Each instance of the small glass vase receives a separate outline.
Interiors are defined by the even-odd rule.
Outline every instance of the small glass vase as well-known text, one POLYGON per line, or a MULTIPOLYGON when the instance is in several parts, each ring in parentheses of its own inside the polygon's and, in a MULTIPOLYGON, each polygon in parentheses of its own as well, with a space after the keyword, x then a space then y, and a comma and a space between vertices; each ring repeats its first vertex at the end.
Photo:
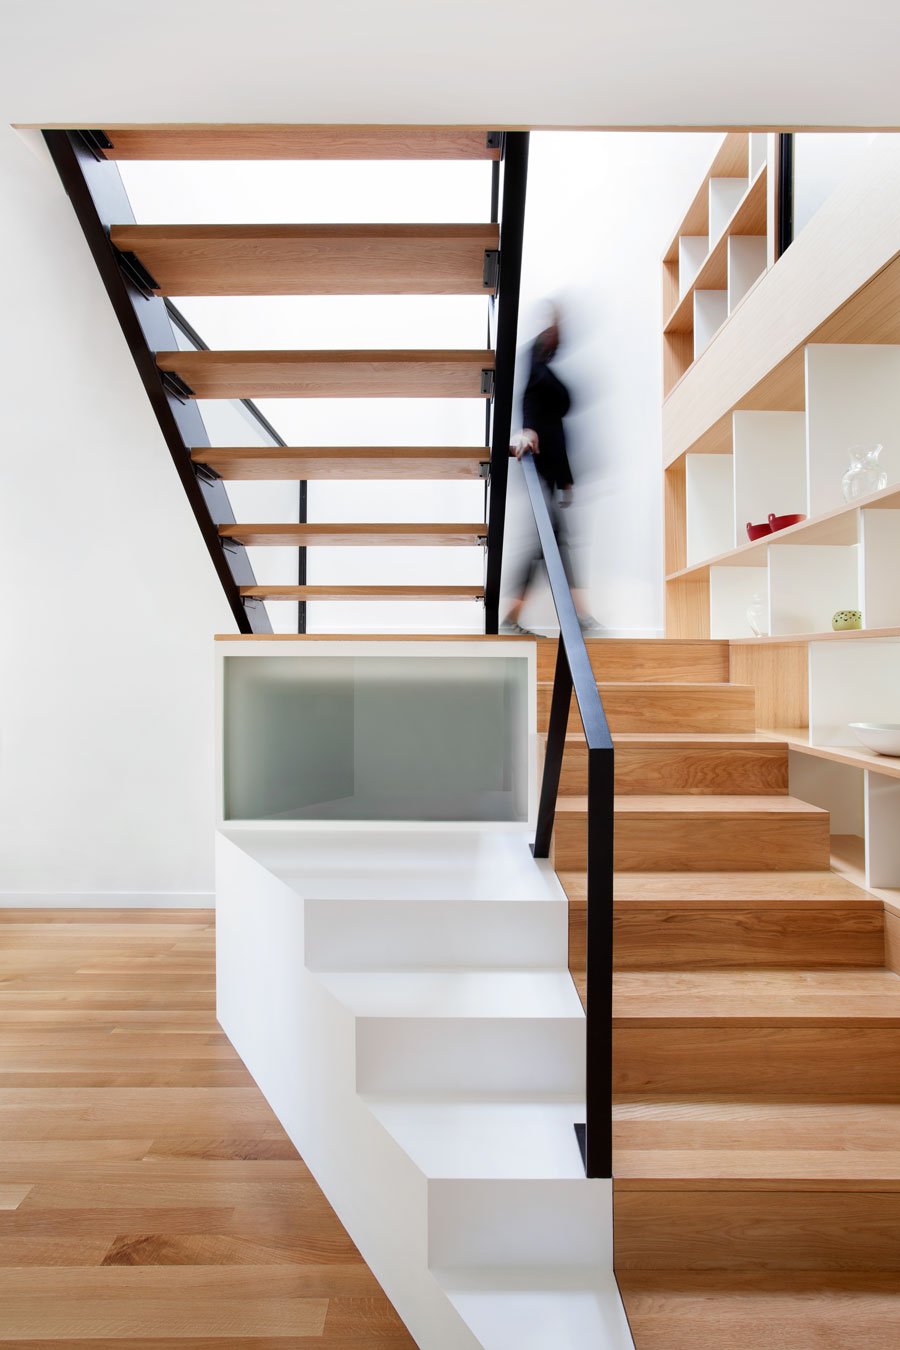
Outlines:
POLYGON ((754 594, 746 612, 747 621, 753 635, 757 637, 766 636, 768 632, 768 621, 767 604, 759 594, 754 594))
POLYGON ((878 461, 884 447, 880 444, 870 448, 855 446, 850 448, 850 465, 841 479, 844 498, 848 503, 881 490, 887 485, 887 472, 878 461))

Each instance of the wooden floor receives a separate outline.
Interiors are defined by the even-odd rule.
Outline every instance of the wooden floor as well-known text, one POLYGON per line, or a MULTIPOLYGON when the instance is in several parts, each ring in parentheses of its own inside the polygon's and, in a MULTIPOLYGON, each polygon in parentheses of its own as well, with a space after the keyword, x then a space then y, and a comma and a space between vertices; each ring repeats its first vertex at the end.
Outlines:
POLYGON ((72 1345, 81 1350, 237 1350, 363 1350, 407 1350, 415 1345, 214 1018, 214 919, 210 911, 6 911, 0 913, 0 1345, 40 1350, 72 1345))

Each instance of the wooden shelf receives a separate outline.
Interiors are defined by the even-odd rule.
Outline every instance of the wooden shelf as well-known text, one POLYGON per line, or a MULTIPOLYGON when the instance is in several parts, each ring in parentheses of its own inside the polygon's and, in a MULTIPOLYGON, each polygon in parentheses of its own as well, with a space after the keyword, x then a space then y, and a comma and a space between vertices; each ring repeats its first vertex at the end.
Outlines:
POLYGON ((900 488, 893 486, 854 501, 842 507, 745 544, 727 552, 668 574, 666 579, 672 581, 705 574, 712 566, 760 566, 765 564, 766 551, 769 544, 854 545, 859 539, 857 512, 863 509, 900 509, 900 488))
POLYGON ((836 190, 785 254, 761 279, 703 355, 667 394, 663 407, 663 461, 669 466, 686 453, 725 452, 730 447, 731 413, 737 410, 797 411, 804 409, 804 346, 809 343, 899 343, 900 334, 900 148, 885 142, 864 181, 856 177, 836 190))
POLYGON ((885 756, 869 751, 860 744, 834 746, 810 744, 808 727, 795 728, 773 728, 759 733, 785 743, 794 751, 822 759, 876 772, 895 778, 900 778, 900 758, 885 756))
POLYGON ((118 250, 135 253, 158 284, 156 294, 171 296, 258 296, 300 294, 493 294, 495 288, 484 285, 484 253, 499 248, 499 227, 495 224, 426 225, 129 225, 112 227, 111 240, 118 250))
POLYGON ((730 639, 730 645, 755 646, 794 645, 800 643, 805 643, 838 640, 889 639, 900 637, 900 627, 884 627, 867 629, 835 631, 829 630, 788 635, 780 635, 730 639))
POLYGON ((264 523, 219 525, 219 533, 222 538, 235 540, 246 546, 384 546, 449 546, 474 546, 486 538, 487 526, 483 521, 474 524, 370 523, 354 523, 335 524, 313 523, 264 523))
POLYGON ((477 480, 481 478, 481 464, 489 462, 490 450, 485 447, 205 447, 191 450, 192 462, 209 466, 224 480, 362 480, 373 479, 444 480, 477 480))
POLYGON ((488 146, 488 131, 470 128, 386 126, 312 126, 269 124, 169 125, 103 128, 113 147, 104 152, 109 159, 166 160, 367 160, 427 159, 434 160, 497 160, 500 156, 499 146, 488 146))
POLYGON ((310 350, 252 351, 173 351, 156 353, 159 369, 177 374, 196 398, 220 399, 291 397, 414 397, 486 398, 482 372, 494 368, 494 352, 489 350, 352 351, 348 350, 314 351, 310 350))
POLYGON ((479 586, 430 585, 418 586, 369 586, 281 585, 256 585, 240 587, 241 595, 261 600, 312 601, 320 600, 335 601, 417 601, 473 601, 484 598, 484 589, 479 586))
POLYGON ((749 177, 749 140, 746 132, 729 132, 725 136, 688 210, 664 255, 664 262, 677 261, 679 238, 684 235, 702 235, 708 233, 709 220, 708 207, 708 184, 711 177, 749 177))
POLYGON ((664 324, 664 333, 693 331, 693 292, 698 289, 724 289, 727 284, 727 247, 729 237, 762 235, 766 234, 767 194, 767 170, 764 164, 755 178, 717 240, 713 244, 696 277, 664 324))

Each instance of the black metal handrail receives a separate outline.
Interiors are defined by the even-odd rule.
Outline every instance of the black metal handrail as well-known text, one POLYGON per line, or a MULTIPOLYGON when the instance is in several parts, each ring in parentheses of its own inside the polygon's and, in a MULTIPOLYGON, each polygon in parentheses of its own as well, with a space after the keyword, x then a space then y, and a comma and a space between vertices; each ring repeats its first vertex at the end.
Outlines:
POLYGON ((534 457, 526 452, 520 461, 534 516, 560 630, 534 845, 534 857, 549 857, 573 688, 584 731, 588 756, 586 918, 586 1119, 583 1127, 576 1127, 588 1177, 612 1177, 612 1051, 614 748, 597 683, 583 635, 534 457))

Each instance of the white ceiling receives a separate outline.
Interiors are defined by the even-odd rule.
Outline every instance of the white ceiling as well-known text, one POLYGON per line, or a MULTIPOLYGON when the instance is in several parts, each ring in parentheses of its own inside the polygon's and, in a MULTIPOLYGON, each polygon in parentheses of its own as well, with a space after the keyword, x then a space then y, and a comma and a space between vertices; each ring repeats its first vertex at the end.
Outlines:
POLYGON ((900 39, 900 6, 893 0, 614 0, 241 0, 187 0, 163 6, 118 0, 5 0, 0 8, 0 115, 5 122, 98 126, 115 122, 283 122, 462 123, 492 127, 548 125, 819 125, 890 126, 900 124, 896 63, 900 39))

